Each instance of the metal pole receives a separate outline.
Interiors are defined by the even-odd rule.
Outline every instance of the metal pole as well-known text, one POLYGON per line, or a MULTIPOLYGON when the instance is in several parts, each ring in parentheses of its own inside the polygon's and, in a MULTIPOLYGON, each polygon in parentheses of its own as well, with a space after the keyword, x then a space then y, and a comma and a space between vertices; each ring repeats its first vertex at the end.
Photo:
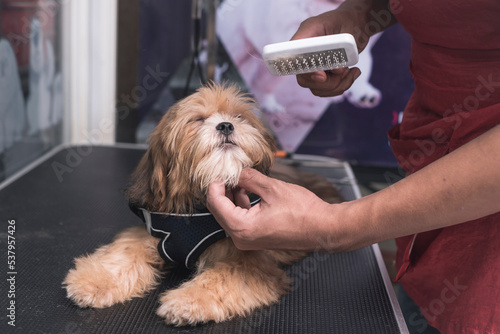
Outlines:
POLYGON ((207 9, 207 54, 207 63, 206 76, 208 81, 213 81, 215 78, 215 69, 217 58, 217 40, 215 24, 216 24, 216 11, 218 6, 219 0, 208 0, 207 9))

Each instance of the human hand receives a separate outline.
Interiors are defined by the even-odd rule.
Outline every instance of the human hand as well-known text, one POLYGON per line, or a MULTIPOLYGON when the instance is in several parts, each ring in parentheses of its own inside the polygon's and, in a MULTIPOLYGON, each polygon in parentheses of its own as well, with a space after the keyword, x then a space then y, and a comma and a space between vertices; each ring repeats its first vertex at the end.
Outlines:
POLYGON ((237 248, 244 250, 267 249, 300 250, 307 250, 330 249, 330 243, 334 243, 333 234, 325 233, 324 228, 333 217, 329 217, 330 205, 305 188, 270 178, 253 169, 244 169, 240 177, 239 188, 228 195, 223 184, 216 182, 209 186, 207 198, 207 206, 219 223, 231 237, 237 248), (246 191, 256 194, 261 197, 261 202, 251 207, 246 191))
MULTIPOLYGON (((341 6, 336 10, 330 11, 308 19, 302 22, 298 30, 291 40, 343 33, 351 33, 355 38, 359 53, 367 46, 369 37, 359 33, 360 30, 358 25, 362 24, 362 21, 355 11, 351 10, 345 6, 341 6)), ((360 68, 354 67, 352 68, 343 68, 332 70, 301 74, 297 75, 297 81, 299 85, 305 88, 309 88, 313 94, 320 97, 324 97, 340 95, 350 88, 353 83, 361 74, 360 68)))

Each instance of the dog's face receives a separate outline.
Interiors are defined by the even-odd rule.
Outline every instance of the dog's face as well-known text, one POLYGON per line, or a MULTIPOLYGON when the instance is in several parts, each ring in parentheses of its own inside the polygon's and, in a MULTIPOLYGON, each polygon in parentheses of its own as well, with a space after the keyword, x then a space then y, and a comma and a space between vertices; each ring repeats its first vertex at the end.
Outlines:
POLYGON ((166 212, 188 212, 190 207, 197 203, 204 203, 208 185, 217 180, 222 181, 228 189, 236 186, 242 169, 249 166, 267 174, 273 162, 274 141, 272 137, 261 123, 255 113, 256 107, 252 99, 242 94, 234 87, 227 87, 212 85, 200 89, 192 95, 180 101, 170 108, 151 135, 149 148, 132 177, 132 184, 128 192, 129 198, 151 210, 166 212))

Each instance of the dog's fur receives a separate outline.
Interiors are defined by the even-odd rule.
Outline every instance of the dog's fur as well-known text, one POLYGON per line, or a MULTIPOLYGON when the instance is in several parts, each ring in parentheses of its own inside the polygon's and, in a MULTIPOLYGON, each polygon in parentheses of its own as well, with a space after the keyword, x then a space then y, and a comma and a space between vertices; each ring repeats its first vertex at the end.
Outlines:
MULTIPOLYGON (((127 192, 129 199, 152 211, 186 213, 197 204, 204 204, 208 185, 215 180, 222 180, 229 189, 236 186, 241 170, 247 166, 268 174, 273 162, 274 140, 255 115, 256 107, 253 101, 233 87, 209 85, 174 105, 163 118, 150 137, 150 146, 132 176, 131 185, 127 192), (234 129, 228 136, 215 128, 223 122, 231 123, 234 129)), ((305 252, 271 251, 241 251, 236 248, 229 237, 210 246, 198 259, 194 276, 175 289, 163 293, 160 298, 160 306, 157 312, 169 325, 191 325, 211 321, 221 322, 237 315, 244 316, 256 308, 274 303, 289 290, 291 282, 281 267, 294 262, 305 256, 305 252)), ((68 297, 81 307, 105 307, 143 295, 158 285, 161 275, 167 267, 156 249, 159 239, 151 237, 143 226, 130 228, 117 235, 113 242, 96 250, 93 254, 75 259, 76 268, 70 270, 64 282, 68 297)))

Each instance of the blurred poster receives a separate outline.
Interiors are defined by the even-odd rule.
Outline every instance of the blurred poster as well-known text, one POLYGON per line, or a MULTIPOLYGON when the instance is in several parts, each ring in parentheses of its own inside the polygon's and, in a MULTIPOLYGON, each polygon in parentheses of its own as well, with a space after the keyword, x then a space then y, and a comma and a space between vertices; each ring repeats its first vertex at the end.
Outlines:
POLYGON ((408 68, 410 53, 410 37, 398 24, 372 37, 367 47, 360 55, 358 66, 363 72, 350 89, 341 96, 326 98, 319 98, 297 84, 295 76, 276 77, 269 74, 261 58, 261 50, 265 45, 289 40, 297 30, 301 22, 310 17, 337 8, 341 1, 327 0, 223 0, 217 12, 217 33, 222 44, 249 90, 255 96, 264 112, 264 118, 274 133, 282 149, 291 152, 331 156, 354 163, 369 165, 390 166, 397 165, 387 141, 386 132, 399 121, 401 114, 413 89, 413 83, 408 68))

